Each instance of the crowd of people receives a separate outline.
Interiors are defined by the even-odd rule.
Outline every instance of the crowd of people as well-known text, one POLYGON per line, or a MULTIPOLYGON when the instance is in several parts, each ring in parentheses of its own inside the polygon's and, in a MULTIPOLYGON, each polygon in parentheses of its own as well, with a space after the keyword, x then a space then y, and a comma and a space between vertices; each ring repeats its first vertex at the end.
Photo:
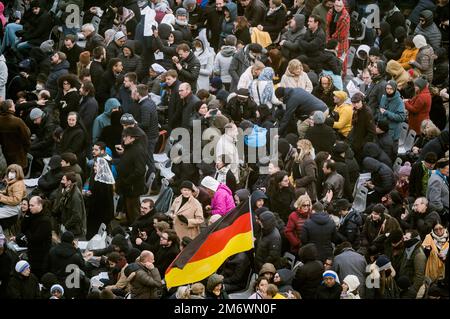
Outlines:
POLYGON ((249 299, 384 299, 448 298, 449 199, 448 56, 449 0, 214 0, 84 0, 20 0, 0 2, 0 174, 3 178, 0 196, 0 299, 120 299, 224 299, 250 289, 249 299), (248 204, 252 216, 254 249, 231 256, 211 276, 186 286, 167 288, 163 277, 174 259, 190 242, 239 205, 248 204), (103 223, 110 239, 105 249, 79 249, 79 242, 91 240, 103 223), (202 153, 214 141, 210 160, 195 162, 198 142, 202 153), (370 6, 376 5, 381 20, 369 27, 370 6), (162 191, 166 169, 171 171, 166 190, 162 191), (162 165, 157 160, 163 152, 171 159, 162 165), (83 24, 73 23, 73 16, 82 17, 83 24), (176 132, 189 132, 187 141, 176 132), (72 285, 74 273, 78 276, 78 285, 72 285))

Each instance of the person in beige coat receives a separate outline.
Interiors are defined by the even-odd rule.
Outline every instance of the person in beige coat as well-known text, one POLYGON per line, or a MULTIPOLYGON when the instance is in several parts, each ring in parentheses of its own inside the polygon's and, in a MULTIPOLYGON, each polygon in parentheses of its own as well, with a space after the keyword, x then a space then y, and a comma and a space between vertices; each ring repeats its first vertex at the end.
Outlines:
POLYGON ((193 239, 200 233, 200 225, 204 222, 203 209, 199 201, 193 196, 194 186, 192 182, 188 181, 185 181, 181 183, 180 189, 181 195, 176 198, 173 203, 170 210, 170 214, 173 219, 174 224, 174 228, 181 241, 186 236, 193 239))
POLYGON ((19 211, 19 205, 22 199, 26 197, 26 188, 23 180, 24 178, 22 167, 16 164, 12 164, 8 166, 5 179, 6 189, 0 192, 0 225, 2 219, 18 215, 19 211))
POLYGON ((292 59, 289 63, 285 73, 282 78, 279 84, 280 87, 291 88, 301 88, 305 90, 310 93, 312 92, 313 88, 312 82, 310 80, 306 72, 303 71, 303 66, 301 62, 296 59, 292 59))

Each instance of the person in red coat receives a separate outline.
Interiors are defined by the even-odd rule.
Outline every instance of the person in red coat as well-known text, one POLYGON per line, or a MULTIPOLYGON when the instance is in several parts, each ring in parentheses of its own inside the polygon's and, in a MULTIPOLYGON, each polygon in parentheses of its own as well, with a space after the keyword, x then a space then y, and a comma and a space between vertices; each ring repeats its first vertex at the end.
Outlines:
POLYGON ((334 8, 329 10, 327 14, 326 38, 327 42, 331 39, 334 39, 338 41, 338 56, 343 62, 342 72, 342 76, 346 76, 347 66, 347 55, 349 47, 349 40, 348 40, 350 29, 350 16, 342 0, 336 0, 334 3, 334 8))
POLYGON ((287 224, 285 228, 285 235, 288 240, 290 244, 290 248, 292 253, 297 254, 301 243, 300 238, 300 234, 304 224, 310 216, 311 212, 311 207, 312 203, 310 197, 306 194, 300 196, 294 204, 296 210, 290 214, 288 220, 287 224))
POLYGON ((429 89, 427 80, 423 78, 419 78, 414 81, 415 90, 416 94, 412 99, 404 99, 405 107, 408 112, 408 120, 409 128, 414 130, 416 132, 420 132, 420 129, 422 121, 429 118, 430 108, 431 110, 432 98, 429 89))

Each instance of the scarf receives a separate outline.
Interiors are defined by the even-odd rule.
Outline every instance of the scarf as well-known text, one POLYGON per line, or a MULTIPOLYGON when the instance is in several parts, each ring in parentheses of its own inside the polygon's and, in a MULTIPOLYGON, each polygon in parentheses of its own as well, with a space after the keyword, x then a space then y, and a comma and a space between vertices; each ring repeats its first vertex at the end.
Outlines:
POLYGON ((439 250, 439 252, 448 240, 448 233, 447 229, 442 236, 437 236, 439 235, 435 234, 434 229, 431 231, 431 235, 434 241, 434 242, 439 250))
POLYGON ((249 95, 254 97, 258 97, 259 105, 264 104, 271 103, 273 97, 274 91, 273 80, 274 72, 272 68, 266 66, 263 70, 257 80, 251 81, 248 88, 249 90, 249 95), (256 92, 254 92, 253 87, 255 85, 256 92), (260 84, 263 84, 262 91, 260 85, 260 84))
POLYGON ((441 177, 448 189, 449 185, 448 180, 446 176, 442 174, 438 169, 437 171, 436 169, 435 174, 441 177))
POLYGON ((226 176, 229 170, 230 170, 230 166, 228 165, 226 166, 225 166, 219 170, 217 170, 215 175, 214 177, 219 183, 226 184, 226 176))

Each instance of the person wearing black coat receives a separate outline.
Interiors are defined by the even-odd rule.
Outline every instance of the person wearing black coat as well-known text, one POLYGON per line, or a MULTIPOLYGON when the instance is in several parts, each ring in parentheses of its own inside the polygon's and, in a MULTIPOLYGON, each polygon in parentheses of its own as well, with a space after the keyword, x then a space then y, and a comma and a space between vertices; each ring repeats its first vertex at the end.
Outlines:
POLYGON ((268 32, 273 42, 277 39, 281 31, 284 27, 286 23, 286 10, 284 5, 282 5, 282 0, 273 0, 269 3, 271 3, 271 8, 267 12, 264 19, 264 22, 259 25, 263 28, 257 28, 261 30, 261 31, 268 32))
POLYGON ((308 20, 308 29, 306 33, 303 38, 299 39, 298 45, 299 49, 302 53, 299 59, 303 62, 307 63, 309 58, 313 58, 313 59, 317 58, 317 52, 323 52, 326 42, 326 35, 324 30, 321 26, 322 23, 326 23, 319 20, 315 22, 314 18, 310 18, 313 22, 310 25, 308 20))
POLYGON ((76 76, 70 74, 64 75, 58 78, 58 86, 59 90, 58 95, 55 99, 55 103, 60 114, 59 121, 60 119, 60 125, 63 129, 67 128, 67 117, 70 112, 78 112, 80 108, 80 98, 79 91, 80 84, 76 76))
POLYGON ((155 266, 158 270, 163 277, 167 268, 168 268, 180 251, 179 244, 179 240, 177 235, 174 230, 168 229, 170 230, 163 231, 160 236, 160 240, 159 247, 155 254, 155 266))
POLYGON ((13 257, 13 252, 8 249, 5 236, 2 234, 0 234, 0 299, 6 299, 7 295, 7 291, 8 283, 12 275, 13 267, 15 260, 14 255, 13 257))
MULTIPOLYGON (((22 273, 15 272, 9 281, 7 291, 7 297, 10 299, 23 299, 27 300, 36 299, 40 299, 41 294, 40 293, 39 281, 36 275, 30 272, 27 276, 22 273)), ((30 270, 25 270, 26 273, 30 270)))
POLYGON ((92 137, 92 130, 94 121, 98 114, 99 106, 97 101, 95 98, 95 90, 92 82, 86 82, 82 84, 80 91, 81 98, 80 102, 79 113, 80 119, 86 129, 87 129, 88 137, 92 137))
POLYGON ((375 117, 379 111, 379 106, 381 101, 381 97, 385 94, 385 88, 387 83, 385 79, 386 71, 386 64, 383 60, 379 60, 368 69, 372 78, 372 82, 367 89, 365 93, 365 100, 373 116, 375 117))
POLYGON ((122 75, 123 68, 122 61, 117 58, 113 58, 109 60, 107 69, 103 74, 99 83, 99 85, 96 89, 96 98, 99 103, 100 111, 98 112, 103 113, 104 103, 108 99, 112 97, 116 97, 119 90, 120 86, 123 82, 123 73, 122 75))
POLYGON ((431 232, 433 227, 437 224, 441 224, 441 219, 440 215, 429 207, 428 202, 425 198, 421 197, 416 199, 415 204, 416 206, 413 207, 413 211, 407 216, 402 224, 406 229, 414 229, 418 231, 422 240, 424 240, 425 236, 431 232))
POLYGON ((154 218, 156 211, 154 207, 154 202, 148 199, 144 199, 140 206, 140 214, 131 225, 131 242, 134 243, 139 236, 139 232, 145 231, 149 235, 154 229, 154 218))
POLYGON ((279 132, 280 136, 284 136, 288 128, 289 124, 295 117, 308 117, 316 111, 321 111, 327 114, 328 112, 328 108, 326 104, 308 92, 301 88, 288 88, 278 87, 275 91, 276 97, 281 100, 286 104, 286 110, 280 122, 279 127, 279 132))
POLYGON ((341 175, 344 179, 344 197, 352 202, 353 199, 353 194, 352 181, 350 178, 349 170, 346 161, 345 154, 348 147, 346 143, 342 142, 337 142, 333 147, 331 154, 332 156, 332 160, 334 160, 336 164, 336 172, 341 175))
POLYGON ((395 40, 394 37, 391 32, 391 27, 388 22, 384 22, 386 21, 380 23, 379 36, 379 44, 380 52, 384 54, 385 51, 391 50, 395 40))
POLYGON ((305 139, 308 139, 312 144, 314 148, 316 154, 322 151, 327 152, 331 154, 332 150, 337 138, 336 135, 336 131, 330 126, 321 120, 316 119, 314 125, 308 128, 305 135, 305 139))
POLYGON ((85 270, 85 262, 80 250, 80 249, 75 246, 74 241, 74 235, 69 231, 65 231, 61 236, 61 243, 57 244, 56 246, 52 247, 49 253, 48 266, 48 271, 58 276, 59 282, 65 282, 66 277, 71 274, 67 271, 67 266, 72 265, 78 266, 81 270, 85 270))
POLYGON ((436 154, 438 159, 442 158, 445 156, 445 152, 449 150, 449 131, 447 130, 443 130, 440 135, 427 143, 423 148, 420 153, 419 160, 423 160, 424 159, 426 154, 430 152, 432 152, 436 154))
POLYGON ((164 93, 162 97, 162 105, 168 105, 167 118, 168 127, 169 133, 173 127, 174 128, 179 127, 181 123, 179 118, 176 116, 178 112, 180 98, 178 90, 181 83, 177 78, 178 76, 176 72, 169 74, 173 71, 167 71, 170 72, 166 77, 166 81, 164 87, 164 93))
POLYGON ((392 44, 392 48, 384 51, 384 55, 388 61, 391 60, 399 60, 402 54, 405 49, 405 41, 407 34, 405 27, 401 26, 399 26, 395 28, 391 25, 391 29, 395 30, 394 31, 395 42, 392 44))
POLYGON ((190 84, 193 92, 197 92, 197 82, 200 72, 200 63, 196 55, 192 52, 187 44, 180 44, 177 48, 177 53, 180 58, 176 57, 172 58, 177 62, 174 62, 176 71, 178 72, 178 79, 182 82, 186 82, 190 84))
POLYGON ((57 155, 53 155, 49 162, 49 166, 50 170, 38 179, 38 187, 36 191, 37 193, 41 193, 47 198, 51 198, 51 194, 56 190, 57 190, 61 182, 61 180, 64 174, 61 167, 61 156, 57 155))
POLYGON ((377 124, 376 130, 377 134, 376 142, 377 144, 380 148, 389 158, 391 162, 392 163, 393 163, 397 155, 396 149, 395 151, 394 148, 394 142, 391 135, 389 133, 389 124, 387 121, 383 120, 377 124))
POLYGON ((194 109, 195 104, 201 100, 197 96, 193 94, 194 91, 191 86, 187 83, 182 83, 179 87, 179 98, 180 104, 178 107, 177 113, 174 117, 173 122, 181 122, 181 127, 188 129, 191 127, 190 119, 194 109))
POLYGON ((352 129, 348 137, 349 143, 358 161, 360 162, 362 158, 362 150, 364 146, 367 142, 373 142, 376 135, 375 126, 372 113, 369 109, 364 103, 364 95, 356 93, 352 98, 352 102, 354 110, 352 121, 352 129))
POLYGON ((47 267, 47 261, 49 250, 50 252, 52 237, 52 225, 50 220, 45 211, 44 213, 42 200, 39 196, 35 196, 30 199, 29 206, 30 214, 27 214, 22 221, 21 228, 21 233, 25 235, 26 241, 24 242, 20 240, 21 236, 16 236, 16 242, 19 238, 18 244, 21 246, 24 245, 28 248, 27 254, 28 254, 30 264, 33 270, 33 273, 40 278, 46 271, 47 267))
POLYGON ((257 221, 261 228, 261 235, 258 239, 256 243, 255 256, 254 264, 255 272, 259 272, 263 264, 268 263, 272 263, 276 268, 280 264, 281 252, 281 236, 276 226, 276 220, 275 215, 269 211, 265 211, 259 215, 257 221))
POLYGON ((73 153, 77 156, 78 162, 83 171, 85 172, 84 168, 86 164, 85 165, 85 160, 88 143, 89 142, 86 130, 80 121, 78 113, 70 113, 66 118, 66 123, 69 123, 67 128, 63 132, 59 147, 60 154, 67 153, 73 153))
POLYGON ((220 37, 222 22, 224 18, 223 7, 219 7, 213 4, 206 7, 204 11, 205 24, 207 31, 208 36, 208 40, 213 48, 217 53, 219 48, 220 37))
POLYGON ((49 21, 51 21, 50 13, 46 11, 42 5, 38 1, 34 1, 31 3, 37 7, 32 6, 30 11, 32 12, 27 19, 23 19, 24 25, 20 42, 16 47, 20 50, 22 46, 21 45, 26 43, 32 46, 39 46, 40 44, 48 39, 50 32, 53 26, 49 21))
POLYGON ((251 264, 249 256, 246 252, 242 252, 232 256, 225 261, 217 273, 224 276, 224 282, 223 280, 224 289, 228 294, 246 289, 249 274, 251 270, 251 264))
POLYGON ((312 243, 316 245, 320 260, 325 261, 329 257, 333 255, 333 251, 332 242, 335 242, 337 238, 336 225, 329 215, 329 214, 323 211, 323 206, 319 203, 313 204, 313 213, 310 219, 307 220, 304 225, 301 232, 300 237, 302 244, 312 243))
POLYGON ((331 287, 327 282, 325 282, 326 278, 324 275, 324 280, 318 287, 316 293, 316 299, 323 300, 340 300, 342 289, 342 288, 338 281, 335 280, 333 285, 332 283, 331 287))
POLYGON ((358 250, 360 246, 360 229, 363 225, 363 221, 361 215, 355 210, 351 209, 351 205, 348 200, 344 199, 340 199, 333 203, 336 212, 338 212, 341 217, 339 228, 337 234, 340 242, 344 242, 346 241, 352 244, 352 247, 356 250, 358 250))
POLYGON ((64 42, 64 44, 61 49, 61 52, 65 53, 68 61, 70 65, 69 69, 69 73, 76 74, 77 74, 77 64, 79 61, 80 57, 80 53, 84 50, 77 44, 76 40, 76 36, 72 35, 73 34, 69 34, 65 37, 64 42))
POLYGON ((139 115, 136 119, 140 128, 145 132, 147 136, 148 142, 149 166, 148 170, 150 173, 156 171, 156 168, 154 166, 153 155, 159 135, 159 131, 158 114, 155 104, 149 95, 148 88, 145 84, 141 84, 137 86, 137 96, 139 108, 139 115))
POLYGON ((364 145, 363 149, 362 158, 370 157, 376 159, 381 162, 385 164, 389 167, 392 167, 392 161, 389 157, 381 148, 378 144, 371 142, 369 142, 364 145))
POLYGON ((374 192, 368 195, 367 200, 367 206, 371 203, 376 203, 380 202, 381 198, 388 193, 394 189, 396 183, 394 174, 391 168, 385 164, 376 159, 369 157, 365 157, 362 163, 364 170, 371 173, 371 181, 368 185, 369 191, 374 189, 374 192))
MULTIPOLYGON (((35 132, 36 137, 31 143, 30 152, 33 156, 34 159, 39 159, 49 157, 51 156, 53 151, 55 142, 53 138, 53 133, 57 127, 57 125, 51 115, 45 112, 37 118, 34 118, 33 122, 39 126, 35 132)), ((38 111, 38 116, 40 113, 38 111)))
POLYGON ((123 195, 126 208, 128 225, 129 224, 133 223, 139 214, 139 196, 145 193, 145 185, 144 181, 148 154, 139 142, 140 134, 136 127, 125 128, 123 133, 124 137, 123 154, 117 166, 118 177, 116 181, 116 185, 119 193, 123 195))
POLYGON ((332 78, 330 75, 322 75, 319 79, 319 85, 315 86, 313 89, 312 94, 321 100, 325 102, 325 103, 328 107, 330 112, 334 109, 335 105, 334 100, 334 96, 333 92, 339 90, 334 86, 332 78))
POLYGON ((316 295, 316 291, 321 282, 324 269, 323 262, 320 261, 318 257, 318 252, 315 244, 310 243, 308 244, 304 244, 299 250, 298 256, 303 265, 297 268, 294 279, 292 283, 293 288, 301 294, 302 299, 314 299, 316 295))
POLYGON ((122 114, 121 110, 116 112, 112 112, 111 117, 111 125, 104 127, 100 136, 99 140, 104 142, 106 145, 113 153, 112 158, 118 158, 119 156, 115 147, 116 145, 120 145, 122 141, 122 135, 123 127, 120 122, 122 114))

